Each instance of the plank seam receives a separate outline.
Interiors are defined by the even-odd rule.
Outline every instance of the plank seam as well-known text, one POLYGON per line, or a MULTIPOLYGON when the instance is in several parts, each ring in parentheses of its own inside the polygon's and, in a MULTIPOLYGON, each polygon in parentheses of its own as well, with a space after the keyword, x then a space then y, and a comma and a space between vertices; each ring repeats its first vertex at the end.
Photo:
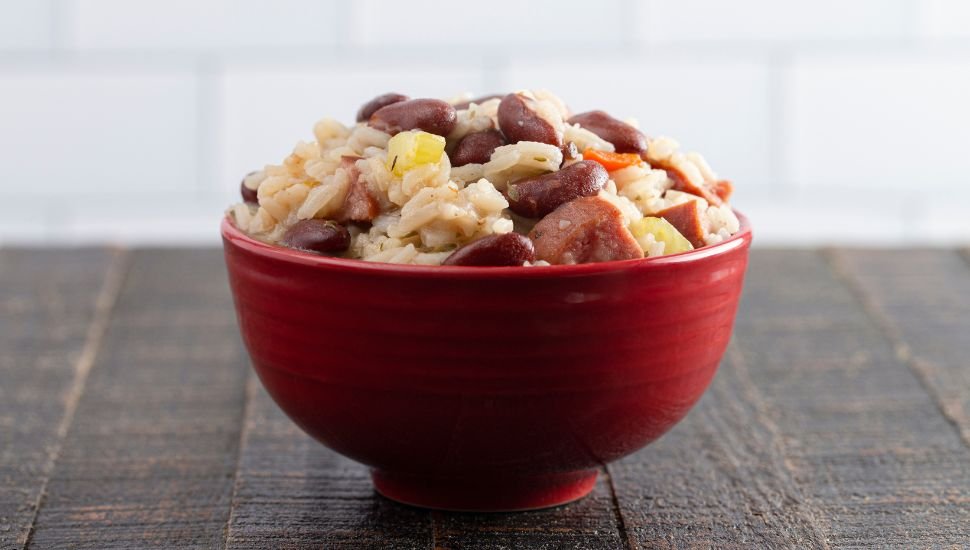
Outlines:
MULTIPOLYGON (((959 421, 950 414, 931 380, 931 375, 921 362, 916 359, 902 335, 895 327, 891 319, 877 304, 874 298, 865 288, 861 279, 853 275, 841 256, 844 252, 834 249, 823 249, 821 253, 826 262, 838 280, 842 281, 850 293, 860 304, 863 310, 876 326, 878 330, 889 343, 893 350, 896 358, 907 367, 930 398, 947 423, 953 427, 964 446, 970 449, 970 433, 964 433, 959 421)), ((970 257, 965 258, 970 264, 970 257)))
MULTIPOLYGON (((431 542, 431 550, 439 550, 439 543, 441 539, 440 528, 441 523, 440 512, 434 509, 430 514, 430 523, 432 539, 431 542)), ((440 550, 445 550, 443 547, 440 550)))
POLYGON ((970 248, 962 248, 958 250, 958 254, 970 268, 970 248))
POLYGON ((619 504, 617 492, 614 484, 613 477, 608 465, 604 464, 603 469, 610 492, 613 511, 617 522, 618 534, 628 550, 639 549, 639 545, 632 537, 632 533, 628 530, 625 517, 619 504))
POLYGON ((34 505, 27 532, 21 548, 26 549, 30 544, 36 528, 36 522, 47 498, 47 488, 61 453, 68 432, 73 422, 76 410, 84 391, 87 379, 96 359, 130 267, 130 253, 126 250, 120 249, 116 251, 95 301, 95 308, 86 333, 84 345, 74 367, 75 374, 66 398, 64 413, 57 428, 55 442, 42 469, 44 473, 37 499, 34 505))
POLYGON ((244 449, 248 446, 250 418, 258 384, 257 378, 251 370, 248 375, 245 393, 245 400, 241 417, 242 424, 237 449, 236 465, 233 476, 233 486, 230 501, 230 510, 224 530, 224 550, 229 549, 231 527, 236 514, 238 496, 241 488, 241 471, 244 449))
POLYGON ((828 537, 816 518, 807 498, 802 493, 792 470, 788 456, 782 443, 783 439, 781 430, 772 419, 770 408, 757 386, 752 382, 747 360, 741 344, 736 336, 726 353, 738 376, 738 380, 744 389, 746 397, 760 414, 759 422, 771 433, 771 444, 778 453, 782 463, 777 466, 788 474, 790 482, 790 490, 796 493, 792 495, 800 503, 807 503, 804 507, 799 508, 798 513, 815 534, 815 538, 821 543, 823 548, 831 548, 828 542, 828 537))

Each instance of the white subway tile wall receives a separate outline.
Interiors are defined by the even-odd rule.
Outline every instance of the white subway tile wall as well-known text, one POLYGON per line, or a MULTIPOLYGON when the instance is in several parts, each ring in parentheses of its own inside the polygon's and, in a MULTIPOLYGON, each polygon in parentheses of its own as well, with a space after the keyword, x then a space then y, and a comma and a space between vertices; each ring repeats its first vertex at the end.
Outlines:
POLYGON ((604 108, 619 116, 636 118, 648 134, 674 136, 688 149, 701 151, 719 173, 737 183, 736 207, 753 218, 757 245, 970 243, 970 237, 970 3, 959 0, 663 1, 494 0, 490 2, 287 0, 268 2, 252 0, 0 0, 0 193, 11 206, 0 220, 0 244, 74 244, 100 242, 214 244, 221 211, 236 198, 240 176, 269 162, 279 161, 299 139, 310 139, 314 120, 327 115, 351 121, 360 103, 389 90, 421 96, 545 87, 561 94, 576 109, 604 108))
POLYGON ((640 22, 645 35, 656 41, 699 41, 740 40, 745 41, 852 40, 881 37, 903 37, 909 27, 910 0, 822 0, 804 1, 782 0, 734 0, 723 2, 712 0, 650 0, 640 3, 640 22))
POLYGON ((52 0, 0 0, 0 51, 9 50, 24 50, 48 47, 51 43, 53 23, 52 8, 52 0))
POLYGON ((789 91, 785 111, 791 113, 790 133, 785 143, 786 171, 782 178, 799 186, 834 185, 840 188, 868 187, 876 191, 889 189, 893 192, 932 191, 943 192, 968 186, 970 173, 970 65, 963 60, 914 58, 879 55, 859 58, 844 56, 837 60, 813 58, 797 59, 787 68, 784 85, 789 91))
POLYGON ((308 45, 329 45, 337 42, 336 0, 188 0, 131 1, 127 0, 77 0, 71 3, 72 19, 69 28, 74 47, 84 50, 109 49, 224 50, 234 48, 254 48, 308 45))
POLYGON ((965 0, 925 0, 925 7, 922 11, 920 21, 921 31, 930 37, 937 38, 970 37, 970 3, 965 0))
POLYGON ((560 0, 493 0, 471 3, 434 0, 409 0, 405 6, 378 0, 356 1, 352 43, 370 45, 424 45, 442 47, 473 44, 502 49, 537 46, 556 46, 587 47, 595 51, 606 47, 619 45, 624 37, 615 30, 626 4, 621 0, 599 0, 594 4, 560 0))

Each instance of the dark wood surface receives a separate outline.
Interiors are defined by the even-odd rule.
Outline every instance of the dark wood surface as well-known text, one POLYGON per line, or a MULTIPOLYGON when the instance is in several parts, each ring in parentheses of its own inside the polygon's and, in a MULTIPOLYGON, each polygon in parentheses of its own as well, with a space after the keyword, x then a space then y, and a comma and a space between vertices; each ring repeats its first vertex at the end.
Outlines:
POLYGON ((639 452, 604 468, 593 494, 578 502, 551 510, 513 514, 450 514, 401 506, 375 495, 365 469, 310 440, 279 411, 251 373, 238 335, 219 250, 4 249, 0 259, 0 548, 716 548, 970 547, 970 253, 951 250, 754 250, 733 341, 711 388, 686 419, 663 438, 639 452))

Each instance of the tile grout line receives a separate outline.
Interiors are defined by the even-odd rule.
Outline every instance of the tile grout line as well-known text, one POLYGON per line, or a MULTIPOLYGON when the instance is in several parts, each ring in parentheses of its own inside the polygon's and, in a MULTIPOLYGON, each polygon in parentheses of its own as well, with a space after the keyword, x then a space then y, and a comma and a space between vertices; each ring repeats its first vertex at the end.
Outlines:
MULTIPOLYGON (((254 373, 248 372, 243 408, 241 416, 241 429, 237 447, 236 465, 233 474, 233 484, 229 504, 230 508, 224 529, 224 550, 229 548, 231 526, 236 513, 236 506, 241 484, 240 475, 244 450, 248 447, 249 435, 250 430, 248 428, 258 386, 257 378, 254 373)), ((248 362, 248 353, 246 356, 248 362)))
POLYGON ((47 488, 61 454, 67 434, 71 426, 90 371, 93 367, 123 286, 130 268, 131 261, 129 250, 119 249, 108 270, 101 288, 95 302, 95 312, 89 325, 82 351, 75 364, 75 375, 67 395, 64 413, 56 431, 57 438, 44 467, 46 474, 42 482, 25 537, 22 542, 22 548, 26 549, 29 545, 36 529, 36 523, 47 496, 47 488))
POLYGON ((74 18, 74 12, 73 8, 69 6, 67 0, 53 0, 50 5, 51 9, 49 24, 50 40, 49 46, 52 56, 57 57, 64 57, 71 48, 76 47, 76 41, 71 29, 74 18))
POLYGON ((615 518, 617 522, 618 534, 628 550, 639 550, 640 546, 633 538, 632 534, 628 528, 627 523, 619 503, 617 493, 609 465, 603 463, 603 469, 610 492, 612 506, 615 518))
MULTIPOLYGON (((820 251, 822 257, 836 277, 845 285, 849 292, 861 305, 867 317, 875 324, 878 331, 890 344, 897 360, 904 364, 930 398, 947 423, 951 425, 966 448, 970 449, 970 430, 965 431, 958 420, 951 415, 940 398, 926 368, 913 357, 912 351, 900 333, 893 325, 892 321, 878 306, 865 288, 860 279, 852 275, 841 256, 841 252, 834 248, 827 248, 820 251)), ((966 259, 970 264, 970 258, 966 259)))
POLYGON ((765 66, 767 71, 767 89, 768 117, 766 130, 768 138, 768 176, 770 180, 769 185, 776 185, 793 191, 798 188, 788 180, 785 165, 788 133, 787 129, 789 122, 786 115, 789 91, 786 78, 791 66, 791 56, 788 52, 772 51, 768 56, 765 66))
POLYGON ((195 153, 196 187, 195 192, 196 198, 201 199, 208 195, 217 194, 229 183, 219 181, 223 167, 221 133, 221 103, 218 98, 220 81, 223 69, 217 57, 203 54, 195 64, 193 71, 195 79, 195 106, 197 110, 195 118, 195 138, 196 142, 195 153))

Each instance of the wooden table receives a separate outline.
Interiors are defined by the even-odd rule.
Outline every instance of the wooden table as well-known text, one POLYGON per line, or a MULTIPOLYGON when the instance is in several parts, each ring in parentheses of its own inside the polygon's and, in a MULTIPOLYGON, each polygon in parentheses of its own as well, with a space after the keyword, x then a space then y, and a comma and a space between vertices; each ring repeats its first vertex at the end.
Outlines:
POLYGON ((281 414, 255 380, 240 342, 219 250, 0 250, 0 548, 277 547, 472 548, 824 547, 970 547, 970 257, 965 250, 881 251, 754 251, 733 341, 713 385, 687 418, 666 436, 639 453, 605 467, 592 496, 563 508, 519 514, 451 514, 408 508, 375 496, 365 469, 310 440, 281 414))

